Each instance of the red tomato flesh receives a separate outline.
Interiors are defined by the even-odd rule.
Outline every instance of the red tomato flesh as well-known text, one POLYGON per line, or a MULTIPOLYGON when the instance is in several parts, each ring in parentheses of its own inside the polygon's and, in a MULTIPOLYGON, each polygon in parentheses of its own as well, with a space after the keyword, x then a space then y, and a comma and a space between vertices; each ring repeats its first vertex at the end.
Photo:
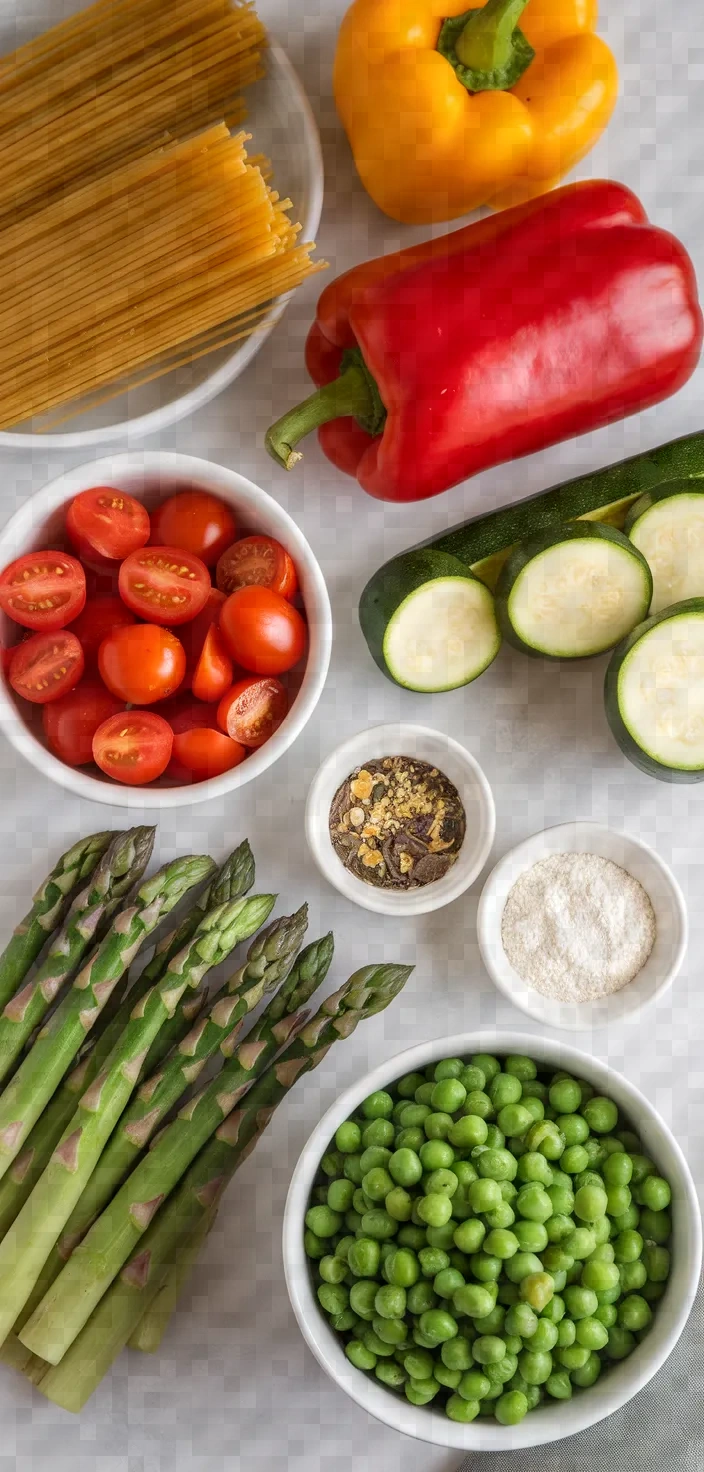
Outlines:
POLYGON ((211 589, 210 573, 201 559, 190 552, 164 545, 146 547, 129 555, 122 564, 119 575, 119 593, 126 605, 138 616, 153 623, 168 625, 178 625, 194 619, 206 606, 211 589))
POLYGON ((187 661, 187 682, 190 684, 209 629, 212 624, 218 624, 220 611, 225 601, 225 595, 215 588, 211 588, 204 609, 188 624, 180 626, 179 636, 185 648, 187 661))
POLYGON ((140 705, 150 705, 173 694, 182 683, 186 669, 186 657, 182 644, 171 631, 155 624, 134 624, 130 627, 118 628, 105 638, 99 647, 98 662, 101 677, 112 694, 123 701, 140 705))
POLYGON ((223 552, 236 538, 236 526, 233 514, 227 504, 210 493, 196 490, 180 492, 166 500, 152 512, 152 542, 156 545, 165 545, 182 549, 198 556, 209 566, 214 566, 223 552))
POLYGON ((119 628, 133 626, 137 620, 117 595, 105 594, 89 599, 82 613, 72 622, 71 629, 81 643, 87 663, 96 662, 99 648, 105 638, 119 628))
POLYGON ((200 726, 173 736, 173 753, 170 774, 179 778, 185 773, 188 780, 202 781, 221 775, 237 766, 245 759, 247 752, 243 746, 222 733, 200 726))
POLYGON ((209 629, 192 680, 192 692, 197 699, 207 703, 213 703, 219 700, 230 686, 233 676, 233 665, 221 632, 214 623, 209 629))
POLYGON ((292 668, 302 657, 305 651, 307 634, 305 622, 298 611, 278 593, 258 586, 251 586, 239 590, 228 597, 220 613, 220 626, 227 646, 235 662, 248 672, 265 675, 278 675, 292 668))
POLYGON ((269 588, 289 600, 295 596, 298 586, 296 569, 292 559, 284 547, 274 539, 260 534, 243 539, 228 548, 218 561, 216 576, 217 585, 225 594, 230 595, 241 587, 257 585, 269 588))
POLYGON ((94 734, 99 726, 110 717, 118 714, 122 707, 120 702, 97 681, 82 681, 74 690, 45 706, 42 719, 44 731, 50 749, 67 765, 77 767, 93 762, 92 746, 94 734))
POLYGON ((76 636, 64 629, 53 633, 38 634, 16 647, 9 668, 9 682, 16 693, 34 704, 43 705, 58 699, 76 686, 84 671, 84 657, 82 648, 76 636))
POLYGON ((24 555, 7 566, 0 576, 0 609, 22 626, 37 631, 56 631, 71 622, 83 609, 86 599, 86 582, 84 570, 76 559, 64 552, 49 550, 24 555))
POLYGON ((218 707, 218 724, 231 738, 250 748, 260 747, 268 740, 283 722, 288 710, 288 699, 286 691, 278 679, 271 677, 250 677, 235 684, 223 697, 218 707))
POLYGON ((165 771, 171 757, 173 734, 170 726, 162 717, 153 712, 132 710, 111 716, 98 727, 93 738, 93 759, 103 772, 122 784, 136 786, 153 781, 165 771))
POLYGON ((75 496, 68 509, 66 523, 68 536, 80 555, 89 557, 92 553, 109 560, 121 560, 148 542, 150 534, 150 519, 145 507, 132 496, 113 488, 100 486, 88 490, 75 496))

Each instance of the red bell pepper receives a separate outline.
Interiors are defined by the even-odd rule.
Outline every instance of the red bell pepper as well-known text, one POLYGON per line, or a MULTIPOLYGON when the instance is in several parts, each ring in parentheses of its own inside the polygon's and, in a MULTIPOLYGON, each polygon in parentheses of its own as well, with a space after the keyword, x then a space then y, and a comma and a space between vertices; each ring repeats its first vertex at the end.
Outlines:
POLYGON ((315 427, 327 457, 378 499, 402 502, 430 497, 480 471, 640 411, 677 391, 693 373, 702 344, 702 321, 693 266, 682 244, 650 224, 637 198, 624 187, 606 180, 569 186, 445 236, 354 268, 325 288, 308 340, 305 360, 318 391, 271 427, 266 446, 277 461, 290 469, 300 457, 294 445, 315 427))

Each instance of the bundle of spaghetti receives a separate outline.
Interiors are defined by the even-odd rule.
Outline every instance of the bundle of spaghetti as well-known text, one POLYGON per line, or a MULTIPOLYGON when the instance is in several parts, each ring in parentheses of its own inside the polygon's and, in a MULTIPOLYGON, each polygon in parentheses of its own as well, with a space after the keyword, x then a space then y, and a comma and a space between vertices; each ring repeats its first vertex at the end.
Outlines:
POLYGON ((245 133, 234 138, 223 122, 187 139, 169 143, 60 197, 32 217, 0 229, 0 270, 4 287, 0 305, 0 425, 5 428, 74 401, 118 392, 120 384, 148 379, 256 330, 274 299, 291 290, 322 265, 311 262, 312 244, 298 244, 299 227, 289 218, 290 200, 281 200, 264 179, 266 169, 247 159, 245 133))
POLYGON ((233 127, 246 116, 241 90, 263 76, 262 55, 267 35, 249 0, 102 0, 5 58, 0 65, 0 217, 18 218, 44 205, 51 195, 145 151, 165 135, 182 136, 223 118, 233 127))

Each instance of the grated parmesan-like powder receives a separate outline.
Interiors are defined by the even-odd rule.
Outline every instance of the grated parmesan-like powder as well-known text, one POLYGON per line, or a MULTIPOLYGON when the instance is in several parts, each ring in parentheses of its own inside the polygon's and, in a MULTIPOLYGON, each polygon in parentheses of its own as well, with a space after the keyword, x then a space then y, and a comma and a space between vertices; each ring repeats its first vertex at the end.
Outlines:
POLYGON ((516 881, 508 896, 502 918, 501 934, 506 956, 521 978, 546 997, 565 1002, 586 1002, 617 992, 632 981, 649 957, 656 938, 656 923, 652 903, 640 883, 621 866, 592 853, 561 853, 539 861, 516 881))

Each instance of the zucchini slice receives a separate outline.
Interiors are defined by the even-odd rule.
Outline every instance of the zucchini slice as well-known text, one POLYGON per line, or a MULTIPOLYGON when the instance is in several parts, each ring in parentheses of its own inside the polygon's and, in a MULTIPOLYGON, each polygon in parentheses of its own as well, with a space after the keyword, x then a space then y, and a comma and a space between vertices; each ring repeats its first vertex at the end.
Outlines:
POLYGON ((647 560, 653 577, 652 613, 657 613, 675 603, 704 595, 704 484, 690 480, 678 480, 658 487, 640 497, 628 513, 624 529, 631 540, 647 560))
POLYGON ((406 555, 398 575, 387 578, 374 605, 374 630, 367 629, 367 637, 376 662, 389 677, 403 687, 423 693, 440 692, 468 684, 479 676, 497 656, 501 641, 492 593, 455 558, 425 550, 406 555))
POLYGON ((624 534, 609 526, 574 521, 546 535, 535 537, 515 548, 502 571, 497 588, 497 607, 501 629, 513 646, 532 655, 563 659, 591 657, 611 649, 646 616, 652 596, 652 578, 646 560, 624 534))
POLYGON ((605 707, 609 725, 621 749, 633 764, 649 775, 668 782, 692 782, 704 780, 704 597, 683 601, 651 617, 635 629, 614 652, 607 671, 605 683, 605 707))

